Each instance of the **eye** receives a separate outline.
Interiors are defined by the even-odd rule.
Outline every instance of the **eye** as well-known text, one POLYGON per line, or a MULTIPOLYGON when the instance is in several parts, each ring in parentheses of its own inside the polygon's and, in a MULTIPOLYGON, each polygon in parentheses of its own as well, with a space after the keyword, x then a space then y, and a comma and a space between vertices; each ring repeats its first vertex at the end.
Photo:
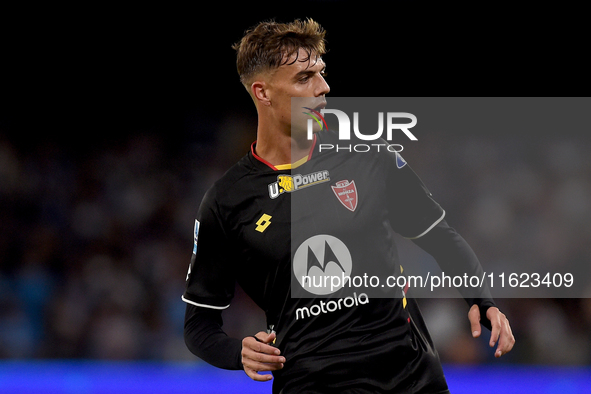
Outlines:
POLYGON ((309 76, 311 75, 306 75, 301 77, 297 80, 299 81, 297 82, 304 83, 308 82, 311 77, 309 76))

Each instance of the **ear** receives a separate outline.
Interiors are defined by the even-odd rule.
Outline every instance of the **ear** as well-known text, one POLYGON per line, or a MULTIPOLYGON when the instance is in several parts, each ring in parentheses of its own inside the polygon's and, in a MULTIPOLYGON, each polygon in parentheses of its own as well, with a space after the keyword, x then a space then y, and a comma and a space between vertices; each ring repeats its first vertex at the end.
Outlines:
POLYGON ((256 102, 260 104, 268 107, 271 103, 268 90, 265 81, 259 80, 252 83, 250 89, 252 95, 256 102))

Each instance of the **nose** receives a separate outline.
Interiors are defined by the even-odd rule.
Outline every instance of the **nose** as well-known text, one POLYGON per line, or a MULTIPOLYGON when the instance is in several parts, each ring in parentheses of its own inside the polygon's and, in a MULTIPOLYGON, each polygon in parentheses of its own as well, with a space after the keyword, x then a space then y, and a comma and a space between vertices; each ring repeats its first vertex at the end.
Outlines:
POLYGON ((330 88, 323 76, 318 76, 320 77, 319 86, 318 84, 316 95, 317 97, 326 95, 327 94, 330 92, 330 88))

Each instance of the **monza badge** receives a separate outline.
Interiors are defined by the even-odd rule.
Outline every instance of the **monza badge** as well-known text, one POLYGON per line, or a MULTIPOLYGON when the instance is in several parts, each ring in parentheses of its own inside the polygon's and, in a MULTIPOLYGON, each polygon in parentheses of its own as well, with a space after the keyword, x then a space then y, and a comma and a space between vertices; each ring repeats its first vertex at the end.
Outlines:
POLYGON ((356 209, 358 200, 357 191, 354 181, 343 180, 337 182, 335 186, 330 185, 332 189, 336 196, 343 205, 349 210, 353 212, 356 209))

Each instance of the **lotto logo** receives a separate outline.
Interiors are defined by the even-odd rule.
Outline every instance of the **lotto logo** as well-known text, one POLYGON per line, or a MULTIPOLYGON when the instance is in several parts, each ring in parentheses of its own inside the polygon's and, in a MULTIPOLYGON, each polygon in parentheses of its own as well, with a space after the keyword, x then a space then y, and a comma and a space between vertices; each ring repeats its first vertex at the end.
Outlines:
POLYGON ((257 227, 254 229, 259 232, 264 232, 271 223, 271 218, 273 217, 267 214, 263 214, 256 223, 257 227))

